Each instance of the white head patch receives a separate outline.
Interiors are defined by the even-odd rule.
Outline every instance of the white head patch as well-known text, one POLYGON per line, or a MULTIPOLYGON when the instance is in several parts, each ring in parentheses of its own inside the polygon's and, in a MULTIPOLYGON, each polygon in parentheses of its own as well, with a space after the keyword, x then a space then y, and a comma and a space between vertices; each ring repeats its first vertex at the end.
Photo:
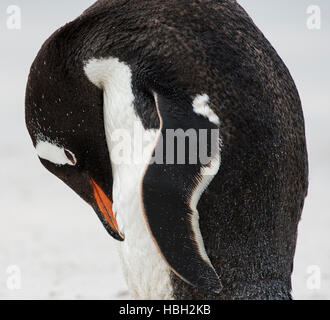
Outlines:
POLYGON ((206 93, 202 95, 197 95, 194 100, 193 103, 193 109, 195 113, 203 116, 209 120, 211 122, 217 125, 220 125, 220 121, 218 117, 214 112, 209 106, 209 97, 206 93))
POLYGON ((75 155, 70 151, 64 148, 52 143, 48 141, 38 141, 36 145, 36 151, 39 157, 40 158, 51 162, 57 165, 69 165, 74 166, 77 162, 75 155), (70 160, 67 155, 67 154, 70 155, 70 160))

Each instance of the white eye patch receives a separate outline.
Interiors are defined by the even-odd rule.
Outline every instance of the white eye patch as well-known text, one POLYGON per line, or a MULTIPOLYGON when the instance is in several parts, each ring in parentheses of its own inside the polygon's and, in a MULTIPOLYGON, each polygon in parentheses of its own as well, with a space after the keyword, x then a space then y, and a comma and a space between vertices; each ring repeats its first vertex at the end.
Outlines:
POLYGON ((53 144, 47 141, 38 141, 36 145, 36 151, 39 157, 40 158, 51 162, 57 165, 67 165, 74 166, 77 162, 75 155, 70 151, 66 149, 55 144, 53 144))

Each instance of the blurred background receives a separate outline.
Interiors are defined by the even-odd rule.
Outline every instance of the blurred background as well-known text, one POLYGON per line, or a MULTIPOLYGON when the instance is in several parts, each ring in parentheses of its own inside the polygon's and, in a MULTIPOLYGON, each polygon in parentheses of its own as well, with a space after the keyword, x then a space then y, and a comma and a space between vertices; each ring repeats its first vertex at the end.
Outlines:
MULTIPOLYGON (((113 240, 108 235, 92 210, 66 186, 46 171, 39 163, 25 128, 24 117, 24 101, 25 87, 30 66, 42 44, 54 30, 73 19, 95 1, 91 0, 67 1, 21 0, 11 1, 1 0, 0 7, 0 155, 1 163, 0 202, 0 299, 122 299, 129 298, 113 240), (21 8, 21 29, 9 29, 7 24, 10 13, 6 10, 13 4, 21 8)), ((301 95, 305 116, 310 165, 310 186, 300 226, 293 279, 293 295, 295 299, 330 299, 330 219, 329 210, 330 186, 330 2, 326 0, 237 0, 251 16, 273 45, 289 68, 301 95), (321 15, 321 25, 309 20, 315 7, 310 5, 319 6, 321 15)))

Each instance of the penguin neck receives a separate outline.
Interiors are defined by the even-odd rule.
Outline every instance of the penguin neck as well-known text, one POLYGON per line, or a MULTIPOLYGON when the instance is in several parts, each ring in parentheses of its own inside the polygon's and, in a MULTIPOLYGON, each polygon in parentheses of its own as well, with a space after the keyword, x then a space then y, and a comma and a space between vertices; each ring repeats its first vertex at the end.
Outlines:
POLYGON ((150 155, 157 135, 157 130, 145 130, 140 119, 136 114, 134 108, 134 95, 132 90, 130 67, 115 58, 110 58, 105 60, 94 61, 94 66, 90 66, 89 72, 95 71, 99 78, 97 82, 102 83, 104 94, 104 117, 106 136, 111 161, 113 180, 113 208, 117 215, 119 227, 125 236, 125 241, 118 244, 118 249, 126 281, 133 299, 172 299, 173 295, 169 268, 161 256, 148 231, 141 206, 140 186, 143 173, 147 163, 144 159, 143 154, 150 155))

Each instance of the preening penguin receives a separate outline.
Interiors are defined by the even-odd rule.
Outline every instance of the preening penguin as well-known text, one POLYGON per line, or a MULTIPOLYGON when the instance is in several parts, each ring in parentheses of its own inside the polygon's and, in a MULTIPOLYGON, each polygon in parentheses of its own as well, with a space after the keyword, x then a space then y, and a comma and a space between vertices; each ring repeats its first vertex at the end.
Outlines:
POLYGON ((132 296, 143 299, 291 299, 291 277, 298 225, 308 187, 308 167, 303 116, 299 96, 289 72, 275 51, 242 8, 234 0, 99 0, 75 20, 55 32, 43 45, 31 68, 26 95, 26 123, 37 153, 43 165, 67 184, 93 207, 107 231, 117 240, 124 273, 132 296))

